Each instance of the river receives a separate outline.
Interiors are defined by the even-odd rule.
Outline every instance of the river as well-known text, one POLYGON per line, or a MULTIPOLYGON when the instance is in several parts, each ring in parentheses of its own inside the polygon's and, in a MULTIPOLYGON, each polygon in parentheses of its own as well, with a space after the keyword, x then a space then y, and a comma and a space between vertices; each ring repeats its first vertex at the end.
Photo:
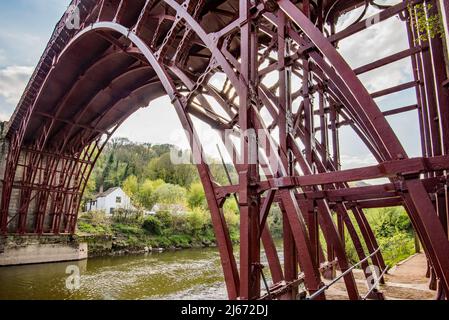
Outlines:
POLYGON ((0 268, 0 300, 14 299, 65 300, 128 300, 179 299, 207 300, 214 299, 226 299, 226 292, 219 254, 216 249, 199 249, 172 252, 156 253, 139 255, 93 258, 85 261, 8 267, 0 268), (80 270, 79 285, 73 288, 77 281, 70 281, 67 287, 67 279, 74 270, 80 270))

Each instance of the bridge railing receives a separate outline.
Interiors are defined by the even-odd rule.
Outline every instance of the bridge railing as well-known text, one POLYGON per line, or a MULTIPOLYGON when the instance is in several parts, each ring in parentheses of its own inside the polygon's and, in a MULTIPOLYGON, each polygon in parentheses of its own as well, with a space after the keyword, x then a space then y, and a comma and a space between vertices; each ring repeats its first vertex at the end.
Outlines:
MULTIPOLYGON (((337 277, 314 293, 307 298, 307 300, 313 300, 317 298, 339 281, 344 277, 350 273, 355 269, 373 257, 379 252, 380 252, 381 248, 380 247, 369 255, 343 272, 337 277)), ((365 301, 376 288, 387 271, 389 267, 386 267, 377 277, 376 281, 373 283, 371 285, 368 292, 361 298, 365 301)))

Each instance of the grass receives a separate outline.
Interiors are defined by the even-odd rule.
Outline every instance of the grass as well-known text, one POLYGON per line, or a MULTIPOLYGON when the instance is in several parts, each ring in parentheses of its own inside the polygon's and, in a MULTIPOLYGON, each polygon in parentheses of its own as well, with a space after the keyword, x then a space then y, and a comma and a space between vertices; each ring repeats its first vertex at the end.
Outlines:
MULTIPOLYGON (((118 223, 108 219, 99 219, 97 215, 93 217, 85 216, 78 221, 78 233, 80 236, 95 237, 110 235, 113 240, 112 250, 142 250, 146 247, 159 248, 180 248, 185 249, 194 247, 214 245, 215 241, 214 233, 208 229, 192 234, 178 234, 170 229, 165 229, 162 235, 153 234, 144 228, 142 223, 134 220, 127 222, 122 220, 118 223)), ((91 240, 91 244, 97 245, 96 241, 91 240)))

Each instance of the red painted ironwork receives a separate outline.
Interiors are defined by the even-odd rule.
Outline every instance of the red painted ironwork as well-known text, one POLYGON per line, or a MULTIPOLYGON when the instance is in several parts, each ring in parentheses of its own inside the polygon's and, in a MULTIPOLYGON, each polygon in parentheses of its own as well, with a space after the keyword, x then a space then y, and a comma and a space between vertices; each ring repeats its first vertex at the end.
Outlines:
POLYGON ((441 14, 447 32, 448 7, 446 1, 428 0, 405 0, 396 5, 380 6, 373 1, 287 0, 73 0, 72 4, 80 13, 80 29, 68 28, 67 21, 72 13, 68 11, 58 24, 6 130, 9 148, 2 185, 0 212, 0 230, 2 234, 74 234, 83 193, 98 157, 115 130, 134 112, 159 96, 168 95, 189 138, 200 177, 205 189, 230 299, 295 299, 305 292, 314 298, 326 300, 325 279, 336 279, 338 270, 346 286, 348 299, 383 298, 374 288, 365 293, 359 292, 346 251, 346 234, 354 246, 366 279, 370 281, 370 266, 378 267, 380 283, 387 269, 379 245, 362 209, 401 206, 406 209, 427 256, 439 299, 449 294, 448 187, 447 173, 449 169, 448 60, 444 39, 436 38, 425 41, 418 35, 415 5, 423 3, 434 5, 428 15, 441 14), (395 16, 399 16, 407 31, 410 47, 352 70, 336 49, 337 43, 395 16), (213 180, 192 118, 199 118, 217 131, 226 144, 238 176, 238 183, 221 186, 213 180), (370 94, 357 76, 403 60, 410 59, 413 80, 370 94), (340 130, 346 125, 362 140, 379 165, 342 171, 340 130), (414 111, 419 121, 422 157, 410 159, 386 117, 414 111), (223 211, 224 202, 231 196, 237 200, 240 211, 240 255, 237 263, 223 211), (373 99, 415 88, 416 103, 382 112, 373 99), (271 209, 276 203, 282 212, 284 260, 280 259, 267 222, 271 209), (367 10, 351 26, 336 32, 336 22, 344 13, 370 4, 380 11, 375 17, 365 17, 367 10), (385 177, 390 183, 371 186, 356 186, 352 183, 385 177), (267 283, 261 262, 262 246, 266 255, 272 283, 267 283), (215 87, 210 80, 219 73, 226 78, 222 88, 215 87), (240 144, 230 143, 229 135, 242 139, 240 144), (265 81, 268 77, 276 80, 269 87, 265 81), (271 287, 262 289, 261 280, 271 287), (214 107, 205 96, 217 102, 214 107))

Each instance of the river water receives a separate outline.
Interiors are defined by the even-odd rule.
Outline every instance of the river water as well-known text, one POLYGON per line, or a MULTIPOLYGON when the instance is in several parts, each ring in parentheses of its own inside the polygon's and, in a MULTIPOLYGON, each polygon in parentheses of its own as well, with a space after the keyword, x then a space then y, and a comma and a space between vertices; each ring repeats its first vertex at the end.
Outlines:
POLYGON ((133 256, 101 257, 78 262, 45 264, 9 267, 0 268, 0 300, 11 299, 52 299, 63 300, 67 299, 96 300, 123 300, 181 299, 203 300, 227 298, 219 254, 216 249, 198 249, 133 256), (75 274, 73 270, 80 270, 79 284, 68 276, 75 274))

